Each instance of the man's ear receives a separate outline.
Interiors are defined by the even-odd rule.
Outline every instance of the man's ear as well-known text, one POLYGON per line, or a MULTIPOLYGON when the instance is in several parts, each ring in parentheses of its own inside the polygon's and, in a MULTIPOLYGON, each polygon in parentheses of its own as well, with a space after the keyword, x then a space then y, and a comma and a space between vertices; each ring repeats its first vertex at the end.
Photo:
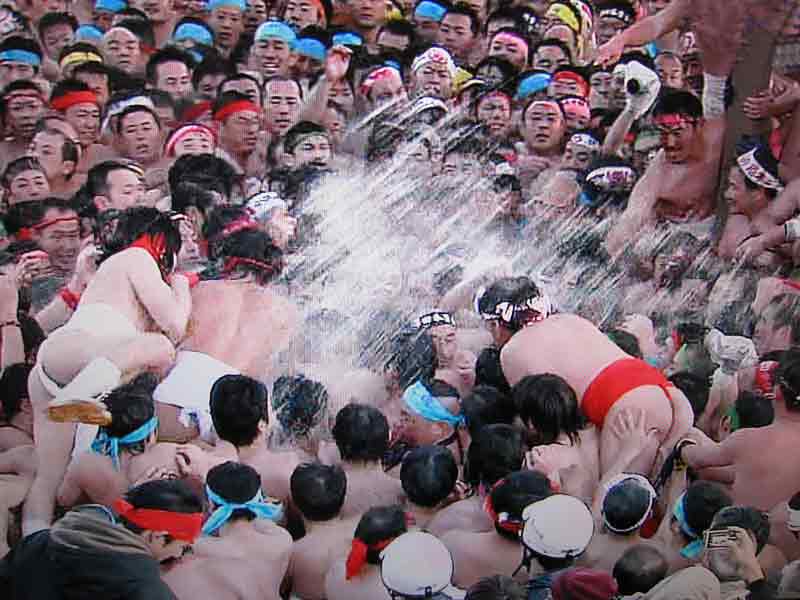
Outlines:
POLYGON ((95 206, 99 212, 103 212, 112 208, 111 202, 110 198, 104 195, 95 195, 93 201, 95 206))
POLYGON ((75 173, 77 165, 75 161, 64 161, 62 164, 62 170, 61 175, 65 178, 75 173))
POLYGON ((728 416, 723 416, 720 420, 720 424, 719 429, 720 433, 731 434, 731 418, 728 416))

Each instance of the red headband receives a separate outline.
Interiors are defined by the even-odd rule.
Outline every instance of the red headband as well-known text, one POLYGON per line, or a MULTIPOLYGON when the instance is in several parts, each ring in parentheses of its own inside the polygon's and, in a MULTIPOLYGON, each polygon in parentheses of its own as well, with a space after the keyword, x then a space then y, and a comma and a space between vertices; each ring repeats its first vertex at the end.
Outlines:
POLYGON ((165 532, 177 540, 193 543, 201 533, 203 517, 202 513, 183 513, 152 509, 138 509, 125 500, 121 498, 113 503, 112 507, 120 517, 145 530, 157 532, 165 532))
POLYGON ((246 230, 259 229, 259 223, 254 220, 252 216, 248 214, 237 219, 228 224, 221 232, 214 236, 213 241, 217 241, 240 231, 246 230))
POLYGON ((553 77, 553 81, 558 82, 564 81, 567 82, 573 82, 579 85, 583 96, 587 96, 589 86, 583 77, 576 73, 568 71, 557 72, 553 77))
POLYGON ((229 116, 235 113, 242 112, 253 112, 260 114, 260 108, 256 104, 249 100, 238 100, 226 105, 216 112, 213 117, 215 121, 222 122, 229 116))
POLYGON ((391 538, 377 542, 378 543, 368 545, 359 538, 354 538, 351 545, 351 549, 346 560, 346 580, 349 580, 358 575, 366 562, 369 550, 378 552, 386 548, 395 538, 391 538))
POLYGON ((168 140, 165 149, 165 154, 168 156, 173 156, 176 145, 185 137, 193 133, 201 133, 211 137, 212 145, 216 143, 216 138, 214 133, 208 126, 197 124, 190 124, 179 127, 168 140))
POLYGON ((679 127, 689 124, 694 124, 697 120, 678 113, 674 113, 670 114, 663 114, 654 118, 654 123, 656 126, 679 127))
MULTIPOLYGON (((494 524, 501 529, 510 533, 517 535, 521 532, 524 526, 524 522, 520 519, 513 519, 506 513, 497 514, 493 506, 490 492, 486 497, 484 503, 484 510, 491 519, 494 524)), ((493 490, 504 480, 501 480, 493 486, 493 490)))
POLYGON ((202 101, 204 102, 199 102, 186 109, 181 118, 186 122, 196 121, 206 113, 210 112, 212 108, 212 103, 209 101, 202 101))
POLYGON ((59 97, 52 99, 50 103, 51 108, 57 111, 65 111, 74 105, 87 103, 99 106, 99 102, 95 93, 91 91, 77 91, 73 92, 69 92, 59 97))
POLYGON ((242 265, 246 265, 256 267, 269 273, 270 274, 274 274, 277 270, 275 266, 259 260, 241 257, 230 257, 225 260, 223 268, 223 273, 230 273, 238 267, 242 265))
POLYGON ((67 217, 61 217, 39 222, 31 227, 34 230, 41 230, 53 225, 64 222, 74 222, 79 225, 80 223, 78 216, 71 216, 67 217))
POLYGON ((22 89, 8 92, 2 96, 3 100, 8 101, 15 98, 33 98, 37 99, 46 104, 46 99, 39 93, 33 90, 29 89, 22 89))
POLYGON ((591 111, 588 102, 574 98, 566 98, 561 101, 564 112, 566 114, 568 109, 577 109, 574 111, 587 118, 591 118, 591 111))
POLYGON ((360 94, 367 96, 376 82, 383 80, 396 78, 402 83, 402 79, 398 70, 389 66, 384 66, 372 71, 364 80, 359 88, 360 94))

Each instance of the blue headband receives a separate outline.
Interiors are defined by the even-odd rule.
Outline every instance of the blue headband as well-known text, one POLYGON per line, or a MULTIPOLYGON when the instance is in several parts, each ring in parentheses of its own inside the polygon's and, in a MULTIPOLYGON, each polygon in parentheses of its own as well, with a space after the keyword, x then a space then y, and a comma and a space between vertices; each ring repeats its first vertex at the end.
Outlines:
POLYGON ((443 406, 419 380, 416 383, 406 389, 403 394, 403 402, 411 411, 429 421, 447 423, 454 427, 461 425, 464 421, 463 415, 454 415, 443 406))
POLYGON ((341 32, 333 35, 332 40, 333 45, 342 45, 359 47, 363 45, 363 39, 357 34, 350 32, 341 32))
POLYGON ((98 27, 94 25, 81 25, 75 32, 75 38, 78 39, 101 40, 103 36, 103 31, 98 27))
POLYGON ((265 502, 261 490, 250 500, 244 503, 234 503, 226 501, 214 492, 207 484, 205 489, 208 500, 217 507, 204 524, 201 532, 207 536, 212 534, 225 524, 231 517, 234 511, 241 509, 251 511, 257 518, 275 521, 281 518, 283 513, 282 508, 278 505, 265 502))
POLYGON ((11 49, 0 52, 0 61, 8 61, 26 64, 37 67, 41 64, 41 58, 36 54, 27 50, 15 49, 11 49))
POLYGON ((283 40, 292 48, 296 42, 297 37, 294 31, 285 22, 272 20, 261 24, 256 31, 254 38, 255 41, 262 41, 271 38, 277 38, 283 40))
POLYGON ((244 12, 246 11, 246 4, 245 0, 209 0, 207 4, 206 10, 210 12, 216 8, 227 7, 237 8, 244 12))
POLYGON ((685 535, 693 540, 680 551, 681 556, 688 559, 692 559, 696 558, 702 553, 704 546, 703 541, 687 522, 685 512, 685 500, 686 492, 677 499, 673 511, 673 515, 677 521, 681 530, 685 535))
POLYGON ((535 73, 522 79, 518 85, 517 91, 515 97, 516 100, 522 100, 533 94, 547 89, 551 81, 551 76, 546 73, 535 73))
POLYGON ((116 13, 123 10, 127 8, 127 3, 122 0, 96 0, 95 4, 94 6, 95 10, 103 10, 116 13))
POLYGON ((177 28, 174 32, 172 38, 175 41, 193 40, 198 43, 213 46, 213 36, 209 30, 199 24, 193 23, 184 23, 177 28))
POLYGON ((446 12, 446 8, 437 3, 428 0, 424 0, 418 4, 414 12, 414 17, 421 17, 428 18, 437 22, 440 22, 443 18, 446 12))
POLYGON ((158 427, 158 417, 155 416, 135 430, 122 437, 110 437, 103 427, 99 430, 96 437, 91 446, 91 450, 99 454, 111 457, 115 469, 119 469, 119 457, 120 447, 131 445, 147 439, 158 427))
POLYGON ((314 38, 302 38, 297 41, 294 47, 294 52, 311 58, 324 63, 326 55, 327 50, 324 44, 320 41, 314 38))

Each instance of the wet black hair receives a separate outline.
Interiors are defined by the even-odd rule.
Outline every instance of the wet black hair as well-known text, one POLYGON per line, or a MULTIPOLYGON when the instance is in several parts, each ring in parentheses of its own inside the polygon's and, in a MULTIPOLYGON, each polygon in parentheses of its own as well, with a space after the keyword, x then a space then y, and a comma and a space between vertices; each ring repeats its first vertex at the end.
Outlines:
POLYGON ((486 425, 495 424, 512 424, 517 413, 512 399, 509 394, 504 393, 494 387, 487 385, 477 385, 461 401, 462 412, 465 417, 467 426, 471 437, 475 438, 480 430, 486 425))
MULTIPOLYGON (((507 513, 511 519, 522 521, 522 514, 526 507, 533 503, 546 498, 553 494, 550 482, 546 475, 536 470, 514 471, 495 485, 490 494, 492 506, 496 514, 507 513)), ((495 529, 501 536, 519 542, 519 536, 504 529, 495 524, 495 529)))
POLYGON ((171 62, 179 62, 185 65, 190 74, 194 68, 195 64, 194 58, 187 52, 176 47, 168 46, 154 52, 148 60, 145 71, 146 79, 151 85, 155 85, 157 78, 157 71, 159 66, 171 62))
POLYGON ((789 356, 788 360, 782 361, 779 367, 777 381, 783 397, 787 409, 791 411, 796 411, 800 410, 800 358, 789 356))
POLYGON ((268 394, 266 386, 254 379, 243 375, 224 375, 213 384, 210 394, 210 411, 213 424, 218 436, 237 447, 247 446, 253 443, 259 434, 259 422, 268 422, 268 394))
POLYGON ((77 19, 73 14, 65 12, 48 12, 41 17, 37 26, 38 33, 40 38, 43 38, 45 31, 58 25, 67 25, 71 28, 73 32, 77 29, 79 25, 77 19))
POLYGON ((566 43, 558 39, 551 38, 549 39, 545 39, 537 43, 532 47, 529 55, 531 60, 539 49, 545 47, 556 47, 562 50, 568 59, 568 60, 571 65, 573 61, 572 51, 566 43))
POLYGON ((33 367, 32 365, 25 363, 16 363, 6 367, 0 376, 0 388, 3 392, 0 396, 0 407, 2 410, 2 417, 7 422, 11 421, 20 411, 22 403, 24 400, 29 398, 28 389, 28 378, 33 367))
POLYGON ((235 72, 229 62, 216 52, 209 52, 197 66, 192 73, 192 83, 195 90, 197 90, 203 78, 210 75, 220 75, 229 76, 235 72))
POLYGON ((259 285, 265 285, 279 277, 285 265, 283 251, 274 244, 271 237, 264 231, 257 229, 245 229, 233 233, 222 239, 218 246, 218 255, 222 260, 235 259, 243 259, 248 262, 242 262, 233 268, 228 274, 253 274, 259 285))
MULTIPOLYGON (((541 292, 533 280, 524 277, 506 277, 498 279, 487 288, 478 301, 478 308, 480 313, 494 315, 496 306, 503 302, 507 302, 516 305, 520 305, 530 298, 539 296, 541 292)), ((536 316, 532 311, 514 309, 510 322, 500 321, 503 326, 512 331, 517 331, 523 328, 530 320, 536 316)))
POLYGON ((480 352, 477 359, 475 368, 476 374, 476 386, 490 386, 507 395, 511 395, 511 387, 506 378, 502 369, 500 349, 493 347, 487 347, 480 352))
MULTIPOLYGON (((381 506, 371 508, 362 515, 355 530, 354 537, 365 543, 368 547, 398 537, 407 531, 405 512, 398 506, 381 506)), ((367 555, 367 564, 380 565, 380 550, 368 548, 367 555)))
POLYGON ((437 366, 435 351, 433 340, 429 332, 409 328, 396 334, 390 342, 390 356, 386 363, 385 368, 392 369, 397 373, 398 383, 401 389, 405 389, 418 380, 428 380, 432 378, 437 366))
POLYGON ((562 434, 566 434, 573 444, 578 443, 580 430, 584 428, 586 421, 581 412, 579 403, 575 392, 563 378, 553 374, 542 374, 531 376, 526 376, 513 387, 512 392, 516 408, 523 422, 528 426, 535 426, 541 444, 554 443, 562 434))
POLYGON ((768 515, 763 512, 752 507, 742 506, 728 506, 717 512, 710 527, 714 529, 729 527, 739 527, 751 533, 756 538, 756 556, 760 553, 768 542, 770 534, 770 523, 768 515))
POLYGON ((210 154, 199 154, 197 155, 185 155, 178 158, 169 169, 168 180, 171 194, 175 195, 180 184, 189 182, 194 183, 208 190, 216 191, 229 200, 237 177, 234 167, 228 161, 210 154))
POLYGON ((652 505, 650 492, 637 482, 631 480, 616 485, 610 489, 603 499, 602 506, 602 511, 604 522, 617 531, 632 533, 639 530, 633 529, 636 524, 641 522, 644 516, 652 509, 652 505))
MULTIPOLYGON (((38 56, 40 61, 44 55, 38 42, 31 38, 19 35, 12 35, 0 41, 0 52, 12 50, 21 50, 32 53, 38 56)), ((39 73, 41 66, 33 66, 34 73, 39 73)))
POLYGON ((175 258, 180 253, 181 243, 181 237, 178 227, 169 214, 150 207, 134 207, 120 212, 114 232, 104 247, 101 262, 116 253, 126 249, 137 239, 144 234, 156 235, 164 234, 166 242, 166 252, 159 267, 164 274, 170 272, 174 266, 175 258))
POLYGON ((496 575, 488 577, 484 577, 471 586, 466 593, 465 600, 526 600, 528 596, 525 587, 510 577, 502 575, 496 575))
POLYGON ((481 78, 477 74, 481 69, 493 67, 501 71, 503 78, 501 83, 508 84, 513 81, 518 74, 518 69, 510 62, 506 59, 500 56, 487 56, 478 63, 475 68, 476 77, 481 78))
POLYGON ((464 479, 469 483, 476 486, 480 484, 489 487, 510 473, 521 469, 524 461, 524 454, 527 448, 524 442, 522 433, 513 426, 504 424, 485 425, 478 433, 468 448, 465 468, 464 479))
POLYGON ((695 374, 689 371, 682 371, 673 374, 668 379, 675 387, 682 391, 689 401, 692 407, 694 415, 694 423, 703 414, 708 402, 710 390, 710 383, 708 379, 695 374))
POLYGON ((280 376, 273 385, 272 405, 278 421, 284 430, 296 436, 306 436, 316 427, 327 414, 328 399, 328 392, 323 384, 299 374, 280 376))
POLYGON ((724 507, 731 506, 733 502, 729 494, 718 484, 706 481, 696 481, 687 488, 684 499, 686 521, 690 528, 700 536, 710 527, 715 514, 724 507))
MULTIPOLYGON (((140 427, 155 416, 155 402, 153 398, 153 393, 159 381, 151 373, 142 373, 131 382, 118 386, 106 395, 103 401, 112 417, 111 423, 101 428, 109 437, 122 437, 132 432, 140 427)), ((146 440, 133 444, 124 446, 124 450, 132 454, 139 454, 145 451, 146 440)))
MULTIPOLYGON (((206 484, 212 491, 224 500, 233 503, 246 503, 255 497, 261 489, 261 478, 258 472, 250 466, 239 462, 227 461, 212 468, 207 472, 206 484)), ((245 509, 237 509, 232 512, 231 520, 253 520, 257 517, 252 511, 245 509)))
POLYGON ((419 506, 430 508, 437 508, 450 495, 455 487, 458 477, 458 467, 452 452, 440 446, 423 446, 411 450, 404 458, 400 472, 400 478, 403 489, 411 502, 419 506))
POLYGON ((319 135, 329 137, 329 133, 325 127, 316 123, 309 121, 299 121, 286 132, 284 139, 284 152, 293 155, 296 147, 305 136, 312 135, 319 135))
POLYGON ((139 104, 135 104, 125 108, 116 116, 115 123, 115 133, 118 135, 122 135, 123 131, 123 122, 125 118, 133 114, 140 113, 147 113, 153 118, 158 129, 160 130, 162 126, 161 121, 158 115, 154 110, 147 106, 139 104))
POLYGON ((741 391, 738 396, 734 404, 735 409, 739 420, 739 428, 756 428, 768 426, 773 423, 775 416, 773 403, 771 399, 767 398, 762 395, 747 391, 741 391))
MULTIPOLYGON (((124 499, 136 509, 149 509, 177 513, 201 513, 203 509, 203 502, 185 480, 171 480, 161 479, 147 482, 128 490, 124 495, 124 499)), ((118 515, 117 520, 129 530, 135 533, 141 533, 144 529, 118 515)))
POLYGON ((668 90, 662 93, 656 102, 652 112, 653 118, 663 115, 678 114, 693 119, 701 119, 703 116, 703 110, 701 101, 694 95, 691 92, 668 90))
POLYGON ((305 518, 311 521, 329 521, 339 514, 344 504, 347 487, 347 479, 345 473, 341 467, 324 465, 317 463, 306 463, 296 467, 290 478, 290 485, 292 500, 305 518))
POLYGON ((361 404, 348 404, 337 413, 332 433, 342 459, 349 462, 375 462, 381 460, 388 447, 389 439, 389 426, 386 418, 381 411, 372 406, 361 404))
POLYGON ((653 546, 642 544, 637 544, 626 549, 613 567, 613 576, 617 582, 620 596, 631 596, 638 593, 647 593, 667 576, 669 564, 662 552, 653 546))
POLYGON ((643 355, 639 345, 638 338, 629 332, 618 328, 607 331, 607 337, 613 341, 618 347, 631 356, 635 358, 643 359, 643 355))

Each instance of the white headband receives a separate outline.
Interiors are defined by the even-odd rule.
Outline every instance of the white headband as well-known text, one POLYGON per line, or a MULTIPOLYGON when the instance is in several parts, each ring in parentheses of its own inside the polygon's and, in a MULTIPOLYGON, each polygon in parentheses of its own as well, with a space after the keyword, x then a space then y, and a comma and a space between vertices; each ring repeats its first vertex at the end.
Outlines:
POLYGON ((419 70, 432 63, 443 64, 446 66, 451 77, 455 76, 457 69, 455 64, 450 54, 445 49, 438 47, 432 47, 420 55, 415 58, 412 64, 412 72, 416 73, 419 70))
POLYGON ((598 141, 592 136, 588 134, 582 133, 576 133, 570 138, 570 142, 574 144, 579 145, 586 146, 592 149, 597 149, 600 145, 598 141))
POLYGON ((778 191, 782 191, 784 187, 781 181, 769 172, 759 163, 755 157, 757 147, 738 157, 737 164, 747 178, 758 186, 778 191))

